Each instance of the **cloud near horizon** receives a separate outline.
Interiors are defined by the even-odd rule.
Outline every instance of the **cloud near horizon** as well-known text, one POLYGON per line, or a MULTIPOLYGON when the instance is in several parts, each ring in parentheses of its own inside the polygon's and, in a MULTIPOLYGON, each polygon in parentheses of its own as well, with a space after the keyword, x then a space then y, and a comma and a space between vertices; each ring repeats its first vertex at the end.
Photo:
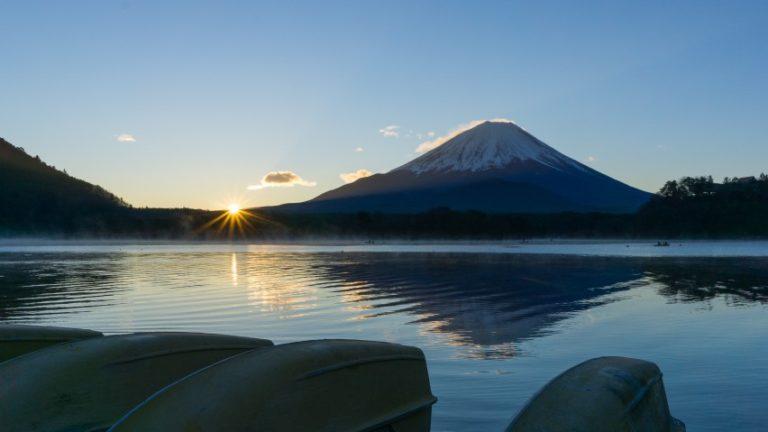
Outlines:
POLYGON ((360 179, 373 175, 373 172, 366 169, 359 169, 349 173, 342 173, 338 176, 346 183, 351 183, 360 179))
POLYGON ((136 140, 134 136, 130 134, 121 134, 116 137, 118 142, 136 142, 136 140))
MULTIPOLYGON (((514 121, 503 118, 495 118, 491 119, 476 120, 460 125, 453 129, 447 134, 428 141, 422 142, 415 150, 416 153, 425 153, 440 146, 446 142, 460 134, 481 124, 487 121, 505 123, 514 123, 514 121)), ((434 136, 434 131, 430 133, 434 136)))
POLYGON ((389 125, 379 130, 379 132, 385 137, 399 138, 399 132, 400 126, 396 125, 389 125))
POLYGON ((246 186, 248 190, 257 190, 274 187, 292 187, 298 185, 308 187, 314 187, 318 183, 305 180, 295 173, 291 171, 272 171, 263 176, 259 184, 246 186))

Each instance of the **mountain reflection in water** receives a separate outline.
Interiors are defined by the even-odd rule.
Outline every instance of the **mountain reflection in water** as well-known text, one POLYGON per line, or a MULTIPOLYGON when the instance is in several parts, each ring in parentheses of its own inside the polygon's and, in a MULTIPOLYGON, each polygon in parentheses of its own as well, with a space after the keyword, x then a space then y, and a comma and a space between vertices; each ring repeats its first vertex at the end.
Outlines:
POLYGON ((509 356, 515 354, 514 342, 544 334, 552 324, 574 313, 607 301, 606 294, 627 289, 635 279, 643 275, 638 262, 597 258, 481 255, 461 255, 396 254, 387 256, 351 255, 345 260, 321 266, 324 277, 350 287, 337 290, 343 294, 354 293, 353 301, 371 304, 376 309, 387 308, 387 312, 370 311, 370 315, 405 313, 415 316, 413 322, 427 324, 430 331, 448 334, 454 343, 490 348, 472 353, 481 356, 509 356))
POLYGON ((421 325, 428 331, 446 335, 452 343, 474 348, 467 355, 482 357, 514 356, 517 342, 547 334, 555 323, 586 309, 622 298, 616 294, 636 286, 651 284, 672 302, 701 302, 720 296, 733 305, 768 301, 768 260, 761 258, 625 258, 484 254, 361 253, 119 254, 0 254, 0 317, 5 320, 28 321, 110 307, 125 310, 139 294, 152 297, 145 304, 156 306, 160 298, 168 302, 166 309, 174 309, 174 301, 179 302, 177 320, 195 311, 184 307, 182 293, 200 297, 195 309, 215 322, 217 310, 226 315, 254 313, 241 305, 245 302, 259 305, 260 312, 281 312, 280 318, 299 317, 317 307, 316 290, 329 291, 339 297, 340 303, 356 305, 356 319, 369 319, 389 315, 406 315, 411 323, 421 325), (239 298, 235 289, 246 289, 247 299, 239 298), (216 294, 224 300, 210 301, 216 294))
POLYGON ((421 254, 401 254, 388 256, 351 256, 348 260, 323 266, 325 278, 351 284, 351 288, 339 289, 341 293, 355 293, 354 301, 369 303, 375 308, 394 307, 398 309, 386 313, 408 313, 416 316, 415 323, 431 323, 430 330, 451 335, 454 343, 491 348, 473 353, 482 356, 509 356, 515 354, 514 342, 546 334, 553 324, 577 312, 621 298, 607 295, 652 282, 658 283, 658 292, 674 301, 703 301, 719 296, 725 297, 733 304, 768 301, 768 259, 696 259, 620 258, 516 255, 464 255, 440 256, 421 254))
POLYGON ((501 430, 532 394, 558 373, 583 360, 602 355, 622 355, 653 360, 663 369, 672 408, 693 430, 765 430, 765 415, 762 406, 768 386, 766 332, 768 321, 768 258, 643 258, 461 253, 305 252, 229 250, 175 250, 137 245, 114 251, 0 253, 0 321, 90 328, 108 333, 147 331, 199 331, 269 338, 278 343, 309 339, 342 338, 383 340, 421 347, 427 356, 433 389, 440 399, 433 413, 433 431, 501 430))

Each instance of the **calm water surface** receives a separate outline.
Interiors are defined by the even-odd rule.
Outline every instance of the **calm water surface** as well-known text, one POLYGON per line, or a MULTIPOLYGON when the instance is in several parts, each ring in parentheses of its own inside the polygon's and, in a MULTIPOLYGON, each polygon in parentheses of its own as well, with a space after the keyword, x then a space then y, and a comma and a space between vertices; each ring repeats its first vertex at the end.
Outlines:
POLYGON ((433 431, 501 430, 531 395, 556 374, 588 358, 605 355, 633 356, 658 362, 663 371, 673 413, 687 423, 690 431, 765 430, 768 414, 768 257, 620 257, 499 253, 397 252, 395 248, 357 248, 353 251, 233 246, 189 247, 124 245, 117 247, 70 247, 66 248, 4 247, 0 253, 0 321, 85 327, 109 333, 168 330, 216 332, 267 338, 279 343, 318 338, 350 338, 382 340, 420 346, 427 355, 434 393, 440 398, 433 415, 433 431))

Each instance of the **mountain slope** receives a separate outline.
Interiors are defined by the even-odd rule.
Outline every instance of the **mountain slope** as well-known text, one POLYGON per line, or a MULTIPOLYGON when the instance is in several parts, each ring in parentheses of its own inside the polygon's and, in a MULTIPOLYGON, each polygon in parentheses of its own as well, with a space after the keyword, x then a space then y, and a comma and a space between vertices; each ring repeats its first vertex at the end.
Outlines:
POLYGON ((44 163, 37 157, 30 156, 23 150, 0 138, 0 232, 28 231, 32 229, 40 229, 65 230, 89 223, 88 219, 100 214, 114 212, 127 206, 122 200, 98 186, 75 178, 44 163))
POLYGON ((491 170, 506 169, 515 164, 522 162, 536 163, 557 170, 566 170, 573 169, 585 171, 587 167, 556 151, 513 123, 509 122, 492 122, 488 121, 458 135, 437 148, 398 168, 393 171, 409 171, 418 174, 445 172, 479 172, 491 170))
POLYGON ((280 210, 304 212, 336 212, 369 211, 396 213, 420 212, 435 207, 447 207, 457 210, 476 210, 495 213, 552 213, 568 211, 626 213, 635 211, 650 198, 650 194, 631 187, 594 170, 558 152, 512 122, 485 122, 454 137, 438 147, 405 164, 386 173, 368 177, 327 192, 305 203, 280 206, 280 210))
POLYGON ((347 213, 361 211, 388 213, 421 213, 437 208, 448 208, 459 211, 480 210, 491 213, 551 213, 565 211, 581 212, 587 209, 545 189, 534 185, 511 182, 496 178, 489 178, 473 182, 466 182, 443 186, 406 189, 389 192, 376 193, 331 199, 315 199, 304 203, 281 206, 277 209, 310 213, 347 213), (498 200, 498 196, 511 196, 515 196, 515 200, 498 200))

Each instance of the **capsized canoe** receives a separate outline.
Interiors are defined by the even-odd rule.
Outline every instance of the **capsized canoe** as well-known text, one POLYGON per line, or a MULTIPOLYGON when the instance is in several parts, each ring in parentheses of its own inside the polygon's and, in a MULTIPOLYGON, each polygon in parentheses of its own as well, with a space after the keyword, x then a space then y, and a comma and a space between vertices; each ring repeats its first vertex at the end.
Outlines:
POLYGON ((684 424, 671 416, 659 368, 652 362, 622 357, 601 357, 586 361, 566 371, 551 381, 534 396, 507 428, 507 432, 633 432, 637 431, 676 432, 686 431, 684 424))
POLYGON ((430 427, 432 405, 437 400, 431 393, 425 360, 422 352, 418 348, 386 343, 348 340, 318 340, 279 345, 269 349, 243 353, 192 374, 157 393, 135 408, 112 427, 109 432, 140 431, 184 431, 231 432, 263 431, 278 432, 309 431, 346 432, 369 431, 428 432, 430 427))
MULTIPOLYGON (((197 370, 242 352, 272 346, 269 340, 230 336, 193 333, 139 333, 126 335, 107 336, 51 346, 4 362, 0 366, 0 421, 3 432, 30 431, 90 431, 105 430, 130 409, 163 387, 197 370)), ((207 397, 204 390, 200 396, 207 397)))
POLYGON ((56 344, 78 340, 102 336, 102 333, 96 331, 84 329, 61 327, 42 326, 7 324, 0 324, 0 362, 43 348, 56 344))

